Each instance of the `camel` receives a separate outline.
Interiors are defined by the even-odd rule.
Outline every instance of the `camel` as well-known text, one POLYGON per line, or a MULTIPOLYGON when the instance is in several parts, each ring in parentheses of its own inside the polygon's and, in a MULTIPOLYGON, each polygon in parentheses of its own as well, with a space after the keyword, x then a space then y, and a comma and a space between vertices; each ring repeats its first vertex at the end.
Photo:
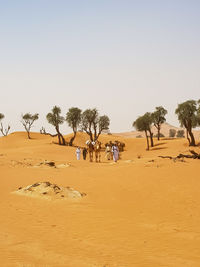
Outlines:
POLYGON ((94 161, 93 160, 93 157, 94 147, 91 141, 87 140, 89 141, 86 141, 87 148, 89 155, 90 162, 94 161))
POLYGON ((94 149, 96 162, 100 162, 101 160, 101 152, 100 154, 101 150, 101 142, 97 141, 96 141, 93 147, 94 149))
POLYGON ((95 156, 96 162, 100 162, 101 156, 100 152, 101 150, 101 142, 98 141, 94 142, 94 141, 92 142, 88 140, 89 141, 86 141, 87 148, 89 153, 90 162, 94 161, 93 160, 93 153, 95 153, 95 156))

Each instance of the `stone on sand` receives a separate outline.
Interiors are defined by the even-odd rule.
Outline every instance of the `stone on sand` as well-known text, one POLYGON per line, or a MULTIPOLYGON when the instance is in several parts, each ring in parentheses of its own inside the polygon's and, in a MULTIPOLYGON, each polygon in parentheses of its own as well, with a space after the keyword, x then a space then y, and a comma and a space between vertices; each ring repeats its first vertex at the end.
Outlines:
POLYGON ((85 195, 87 195, 85 193, 81 193, 78 191, 70 187, 64 187, 53 184, 49 182, 38 182, 31 185, 29 185, 25 187, 19 187, 14 193, 21 195, 26 195, 26 196, 43 198, 48 199, 80 199, 85 195))

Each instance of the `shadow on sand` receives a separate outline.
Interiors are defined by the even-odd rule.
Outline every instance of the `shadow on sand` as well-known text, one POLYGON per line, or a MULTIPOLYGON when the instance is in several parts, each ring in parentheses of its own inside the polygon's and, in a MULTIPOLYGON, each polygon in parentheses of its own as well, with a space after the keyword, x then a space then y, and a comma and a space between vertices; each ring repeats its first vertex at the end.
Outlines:
POLYGON ((161 142, 163 143, 158 143, 154 144, 154 148, 155 147, 162 145, 165 145, 167 143, 165 142, 161 142))
POLYGON ((160 150, 167 149, 167 147, 155 147, 150 149, 152 150, 150 151, 160 150))

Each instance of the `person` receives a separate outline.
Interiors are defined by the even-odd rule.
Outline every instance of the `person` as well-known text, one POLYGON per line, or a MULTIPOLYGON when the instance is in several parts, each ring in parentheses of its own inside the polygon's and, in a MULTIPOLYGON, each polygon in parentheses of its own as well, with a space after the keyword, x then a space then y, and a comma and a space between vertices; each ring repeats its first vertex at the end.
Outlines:
POLYGON ((81 152, 81 150, 79 146, 76 150, 77 161, 78 160, 80 160, 81 152))
POLYGON ((86 160, 87 155, 88 151, 87 153, 87 148, 84 147, 82 152, 83 156, 83 159, 86 160))
POLYGON ((119 158, 119 150, 117 144, 116 146, 116 142, 112 147, 113 158, 114 162, 118 162, 117 161, 119 158))
POLYGON ((111 159, 111 149, 110 145, 107 145, 105 150, 106 154, 106 159, 109 160, 111 159))

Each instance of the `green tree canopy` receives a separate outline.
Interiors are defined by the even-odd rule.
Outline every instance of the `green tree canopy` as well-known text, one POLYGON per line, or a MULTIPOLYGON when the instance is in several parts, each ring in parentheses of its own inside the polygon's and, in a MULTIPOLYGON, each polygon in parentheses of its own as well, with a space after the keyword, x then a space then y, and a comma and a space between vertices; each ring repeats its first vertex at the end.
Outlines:
POLYGON ((62 134, 61 133, 59 128, 61 124, 63 124, 65 120, 63 116, 61 116, 61 111, 60 107, 54 106, 51 112, 46 115, 47 121, 55 127, 58 137, 59 145, 65 145, 66 143, 64 138, 62 134))
POLYGON ((38 113, 34 114, 27 113, 23 115, 22 113, 22 115, 21 123, 22 123, 24 127, 27 132, 28 137, 30 140, 30 131, 32 127, 34 122, 37 120, 38 120, 39 116, 39 114, 38 113))
POLYGON ((99 137, 102 132, 102 131, 107 130, 109 129, 110 121, 107 115, 99 116, 99 114, 96 108, 92 109, 87 109, 82 113, 81 120, 81 126, 82 130, 86 132, 90 137, 91 142, 92 141, 94 141, 98 140, 99 137))
POLYGON ((178 105, 177 109, 175 111, 176 115, 177 114, 179 122, 182 127, 185 127, 188 141, 190 146, 195 146, 195 139, 193 134, 192 129, 198 126, 199 122, 199 111, 198 102, 194 100, 188 100, 178 105))
POLYGON ((5 117, 4 114, 0 113, 0 121, 5 117))
POLYGON ((152 137, 151 130, 152 121, 152 117, 151 113, 148 112, 146 113, 142 116, 138 117, 133 123, 133 127, 134 127, 139 131, 144 131, 145 133, 146 138, 147 142, 147 150, 149 150, 149 146, 148 131, 150 134, 150 138, 152 137))
POLYGON ((158 140, 160 140, 160 134, 161 126, 166 120, 165 115, 167 114, 167 110, 165 109, 162 106, 156 107, 155 113, 154 111, 152 114, 152 120, 155 127, 156 127, 158 132, 157 135, 158 140))
POLYGON ((76 107, 71 107, 73 108, 70 108, 66 115, 66 120, 69 126, 70 127, 71 127, 74 133, 74 135, 71 139, 69 143, 70 146, 74 145, 73 144, 73 142, 76 136, 77 131, 81 121, 81 111, 82 113, 81 109, 80 109, 76 107))

